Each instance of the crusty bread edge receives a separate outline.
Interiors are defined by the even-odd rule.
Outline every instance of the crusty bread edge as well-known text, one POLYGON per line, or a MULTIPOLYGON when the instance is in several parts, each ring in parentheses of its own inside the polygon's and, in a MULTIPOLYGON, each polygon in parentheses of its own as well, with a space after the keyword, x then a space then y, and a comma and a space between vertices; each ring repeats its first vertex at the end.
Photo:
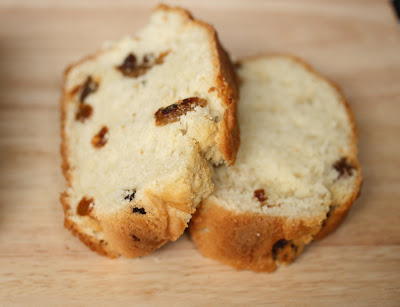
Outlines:
POLYGON ((223 122, 220 126, 221 131, 220 132, 219 149, 224 155, 226 163, 230 166, 234 164, 240 145, 240 131, 237 119, 237 104, 239 100, 239 81, 232 63, 231 63, 229 55, 221 45, 219 42, 216 32, 214 31, 215 36, 214 41, 217 45, 218 61, 221 65, 217 79, 217 84, 219 84, 219 96, 222 97, 224 102, 227 106, 223 119, 223 122))
POLYGON ((217 199, 207 198, 201 205, 192 218, 189 228, 191 238, 204 256, 215 259, 239 269, 248 269, 258 272, 271 272, 275 270, 278 264, 289 264, 301 253, 305 245, 309 243, 321 227, 322 219, 293 219, 250 212, 230 211, 219 205, 217 199), (275 243, 283 239, 288 243, 283 248, 274 248, 275 243))
MULTIPOLYGON (((178 12, 186 19, 206 29, 210 33, 211 45, 215 47, 212 51, 214 64, 218 69, 217 80, 218 88, 218 94, 227 107, 224 116, 224 124, 220 133, 221 137, 218 141, 218 147, 225 159, 227 164, 230 165, 234 163, 239 145, 239 131, 236 118, 236 102, 238 98, 238 88, 236 75, 228 56, 219 43, 216 32, 212 26, 202 21, 194 19, 188 11, 178 7, 171 7, 161 4, 154 10, 166 10, 178 12)), ((60 149, 62 160, 62 172, 67 182, 69 188, 72 184, 72 177, 69 160, 70 150, 68 147, 65 129, 67 110, 67 92, 65 86, 65 81, 68 74, 74 67, 79 65, 88 60, 94 59, 109 49, 106 49, 85 57, 79 61, 67 67, 64 73, 64 80, 62 90, 62 95, 60 100, 61 128, 60 132, 61 136, 61 142, 60 149)), ((170 240, 176 240, 183 232, 187 226, 186 223, 181 223, 175 218, 171 216, 166 216, 167 226, 164 232, 159 234, 160 240, 156 240, 156 244, 149 246, 140 245, 132 248, 133 243, 126 238, 122 240, 121 236, 119 244, 125 247, 124 256, 131 257, 143 256, 150 253, 170 240), (172 223, 174 224, 171 230, 168 226, 172 223)), ((60 195, 60 200, 63 206, 65 215, 64 226, 68 229, 92 250, 100 254, 113 258, 117 257, 120 255, 115 252, 104 242, 102 242, 91 236, 87 235, 81 227, 69 218, 71 208, 68 202, 68 194, 65 192, 60 195)), ((129 228, 128 222, 126 225, 121 225, 122 228, 129 228)))
POLYGON ((362 181, 362 172, 357 157, 357 146, 358 134, 354 115, 347 101, 338 86, 314 70, 310 65, 294 55, 279 53, 253 56, 241 59, 238 63, 249 60, 255 60, 266 57, 287 57, 300 64, 312 74, 323 80, 336 89, 341 101, 345 105, 353 131, 351 153, 357 172, 354 190, 344 203, 332 208, 327 217, 323 222, 319 219, 305 221, 301 220, 296 221, 254 213, 244 212, 232 212, 219 205, 217 200, 205 199, 197 210, 190 223, 189 229, 191 237, 203 255, 215 259, 239 269, 249 269, 255 271, 273 272, 276 268, 278 261, 274 261, 274 257, 272 252, 273 244, 282 239, 289 241, 296 242, 297 250, 293 251, 293 255, 281 260, 278 264, 289 264, 300 254, 306 244, 310 243, 313 238, 321 239, 333 231, 339 226, 346 216, 354 201, 360 193, 362 181), (260 246, 250 245, 246 246, 250 240, 239 240, 234 234, 239 224, 246 225, 253 231, 246 233, 246 228, 242 228, 242 237, 252 236, 254 239, 254 225, 257 225, 258 234, 268 228, 270 237, 257 243, 265 249, 263 254, 255 256, 254 249, 259 250, 260 246), (284 228, 287 232, 281 232, 284 228), (249 250, 251 254, 246 254, 249 250))

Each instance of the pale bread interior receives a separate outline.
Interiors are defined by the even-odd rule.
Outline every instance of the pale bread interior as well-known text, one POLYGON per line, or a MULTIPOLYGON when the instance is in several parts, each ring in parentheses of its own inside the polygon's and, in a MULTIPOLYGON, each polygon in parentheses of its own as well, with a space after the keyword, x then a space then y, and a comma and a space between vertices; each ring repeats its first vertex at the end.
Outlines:
POLYGON ((65 132, 69 147, 68 158, 71 171, 71 186, 67 191, 72 214, 69 218, 81 226, 87 234, 102 240, 103 235, 93 224, 89 217, 76 215, 76 208, 83 196, 94 197, 92 215, 96 217, 106 216, 127 207, 132 207, 139 202, 149 214, 153 209, 144 205, 150 203, 149 197, 169 197, 174 213, 188 222, 198 203, 213 191, 210 163, 219 164, 225 162, 218 148, 222 119, 227 106, 214 90, 209 90, 215 87, 219 66, 213 53, 215 46, 208 29, 190 21, 179 12, 156 10, 153 14, 149 25, 134 38, 126 38, 112 45, 95 57, 76 66, 68 73, 65 87, 66 93, 84 83, 89 75, 99 82, 97 91, 87 96, 85 103, 93 106, 93 115, 82 123, 75 120, 79 95, 72 97, 67 103, 65 132), (162 126, 156 126, 154 114, 159 108, 171 105, 182 99, 195 96, 207 100, 207 107, 198 107, 184 115, 178 121, 162 126), (143 75, 136 78, 126 77, 116 69, 132 51, 139 61, 150 52, 156 57, 164 52, 168 52, 161 65, 155 65, 143 75), (102 148, 95 148, 90 141, 104 125, 108 128, 107 142, 102 148), (181 211, 173 208, 173 202, 185 201, 187 195, 189 209, 181 211), (134 200, 130 201, 124 198, 129 190, 136 190, 134 200))
POLYGON ((333 165, 343 157, 353 159, 357 153, 355 146, 355 131, 342 97, 336 88, 291 57, 277 55, 244 60, 238 70, 241 81, 241 102, 239 106, 239 122, 241 126, 241 145, 235 165, 231 167, 220 166, 215 170, 213 180, 216 189, 208 199, 215 199, 219 205, 234 211, 263 213, 268 215, 298 218, 318 218, 323 222, 330 207, 344 202, 354 191, 357 170, 353 170, 351 176, 341 176, 333 165), (264 189, 267 200, 261 203, 254 195, 254 190, 264 189))

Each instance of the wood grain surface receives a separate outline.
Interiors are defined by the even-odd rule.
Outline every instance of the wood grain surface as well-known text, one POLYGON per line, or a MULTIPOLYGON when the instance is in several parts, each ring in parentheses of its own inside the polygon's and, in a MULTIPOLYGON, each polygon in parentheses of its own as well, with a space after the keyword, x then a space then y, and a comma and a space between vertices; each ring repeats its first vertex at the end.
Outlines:
POLYGON ((327 1, 299 0, 287 1, 189 0, 180 2, 198 17, 215 25, 225 46, 236 57, 268 52, 289 52, 297 54, 342 87, 355 112, 360 134, 360 157, 365 177, 362 193, 342 227, 321 242, 313 243, 293 265, 281 268, 273 274, 267 274, 238 271, 201 256, 186 235, 149 256, 141 259, 107 259, 92 252, 63 228, 63 213, 58 198, 65 185, 60 171, 58 106, 62 71, 66 65, 95 50, 106 40, 115 40, 124 35, 133 33, 146 23, 155 1, 91 1, 83 0, 61 1, 40 0, 34 1, 0 0, 0 304, 43 305, 99 304, 114 305, 212 305, 261 305, 274 303, 279 305, 378 306, 400 306, 400 209, 400 115, 400 31, 389 1, 327 1))

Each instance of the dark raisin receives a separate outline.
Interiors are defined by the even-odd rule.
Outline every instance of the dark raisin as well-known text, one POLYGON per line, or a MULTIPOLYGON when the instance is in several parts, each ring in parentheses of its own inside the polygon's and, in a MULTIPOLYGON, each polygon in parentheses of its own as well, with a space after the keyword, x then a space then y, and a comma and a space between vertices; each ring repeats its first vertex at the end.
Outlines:
POLYGON ((92 210, 94 205, 94 200, 95 199, 91 198, 82 197, 82 198, 77 207, 77 214, 81 216, 85 216, 89 214, 92 210), (92 205, 92 206, 89 205, 93 204, 92 205))
POLYGON ((155 120, 157 126, 163 126, 170 123, 175 122, 179 120, 180 116, 184 115, 188 112, 194 110, 194 108, 198 106, 203 107, 207 106, 207 101, 198 97, 191 97, 179 101, 176 103, 171 105, 164 108, 160 108, 155 114, 155 120))
POLYGON ((80 104, 76 113, 75 118, 77 120, 83 122, 92 115, 93 111, 93 107, 89 105, 84 103, 84 102, 88 95, 89 95, 94 92, 98 89, 98 83, 93 80, 91 76, 88 76, 86 80, 83 85, 75 87, 71 92, 71 94, 74 94, 78 89, 82 89, 80 96, 80 104))
POLYGON ((75 116, 75 119, 79 121, 83 122, 88 118, 90 117, 93 112, 93 108, 89 105, 84 103, 81 103, 78 108, 78 110, 75 116))
POLYGON ((333 166, 338 173, 339 173, 338 178, 352 176, 353 172, 353 170, 356 168, 344 157, 341 158, 341 159, 336 162, 335 162, 333 166))
POLYGON ((278 251, 282 249, 289 243, 288 241, 284 239, 280 239, 274 244, 272 250, 273 258, 275 261, 276 257, 277 259, 278 251))
POLYGON ((126 57, 122 64, 116 67, 124 76, 131 77, 135 78, 145 74, 145 73, 155 65, 162 64, 166 55, 168 55, 169 51, 161 52, 156 59, 152 54, 145 54, 143 57, 142 63, 138 64, 135 56, 132 52, 126 57))
POLYGON ((146 212, 144 208, 141 208, 133 207, 132 213, 138 213, 144 215, 146 214, 146 212))
POLYGON ((93 146, 99 148, 103 146, 107 143, 108 138, 107 136, 108 132, 108 128, 105 126, 103 126, 99 132, 92 138, 92 142, 91 140, 93 146))
POLYGON ((142 240, 135 235, 133 233, 131 236, 134 241, 136 242, 140 242, 142 240))
POLYGON ((136 192, 136 190, 128 190, 127 192, 129 193, 123 198, 126 200, 132 201, 134 199, 136 192))
POLYGON ((289 263, 293 261, 296 257, 298 249, 298 247, 290 241, 288 241, 284 239, 280 239, 273 245, 272 252, 273 259, 276 261, 289 263))
POLYGON ((135 69, 136 65, 136 58, 134 54, 130 53, 124 60, 122 64, 118 66, 117 65, 117 69, 123 73, 124 75, 128 75, 135 69))
POLYGON ((83 103, 87 97, 89 95, 94 92, 98 89, 98 83, 93 80, 91 76, 88 76, 85 82, 82 87, 82 91, 80 97, 80 102, 83 103))
POLYGON ((261 202, 263 202, 268 199, 265 195, 265 190, 263 189, 259 189, 254 191, 254 197, 255 197, 261 202))

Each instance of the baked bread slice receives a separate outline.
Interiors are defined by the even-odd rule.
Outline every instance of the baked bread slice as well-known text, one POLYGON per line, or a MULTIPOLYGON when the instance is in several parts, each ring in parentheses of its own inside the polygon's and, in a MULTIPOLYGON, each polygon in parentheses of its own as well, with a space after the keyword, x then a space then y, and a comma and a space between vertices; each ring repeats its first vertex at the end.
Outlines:
POLYGON ((200 201, 213 191, 211 164, 234 164, 239 138, 235 115, 235 105, 238 93, 234 70, 226 53, 222 48, 213 27, 201 21, 196 20, 185 10, 161 5, 154 10, 149 25, 139 32, 135 38, 126 38, 71 66, 66 71, 61 105, 62 117, 62 143, 61 147, 64 174, 68 182, 68 189, 60 196, 65 212, 65 225, 87 245, 101 254, 113 257, 120 255, 132 257, 145 255, 169 241, 177 239, 182 233, 200 201))
POLYGON ((256 271, 274 271, 278 265, 292 262, 315 236, 322 237, 338 226, 360 191, 362 177, 357 155, 357 134, 354 118, 349 106, 337 88, 302 61, 292 56, 284 55, 272 55, 246 59, 239 63, 238 74, 241 81, 241 101, 238 114, 241 127, 241 146, 235 165, 229 168, 221 166, 216 169, 213 178, 215 189, 211 196, 205 199, 192 218, 189 229, 193 240, 204 255, 241 269, 250 269, 256 271))

